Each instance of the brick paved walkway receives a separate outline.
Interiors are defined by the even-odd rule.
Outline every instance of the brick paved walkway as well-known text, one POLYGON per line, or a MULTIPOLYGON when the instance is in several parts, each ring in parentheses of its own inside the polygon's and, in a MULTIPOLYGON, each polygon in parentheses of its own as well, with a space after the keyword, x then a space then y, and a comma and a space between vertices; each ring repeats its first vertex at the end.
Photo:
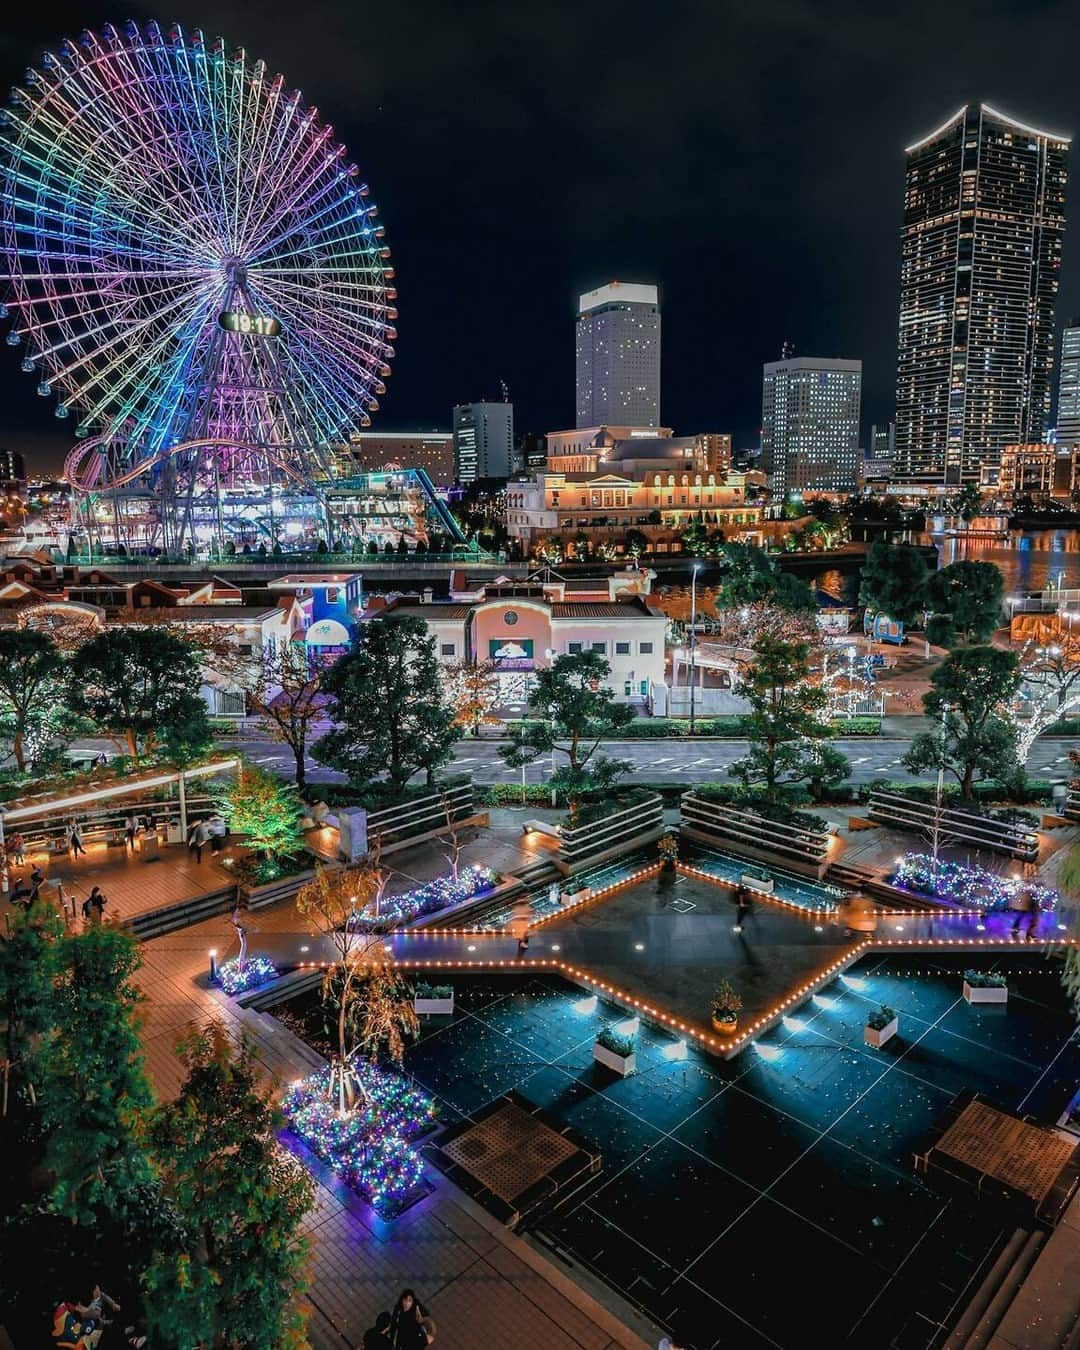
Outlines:
MULTIPOLYGON (((412 1286, 429 1306, 438 1328, 438 1345, 446 1350, 646 1350, 660 1335, 625 1308, 626 1325, 527 1244, 504 1229, 436 1173, 433 1193, 392 1224, 379 1223, 361 1201, 321 1170, 316 1207, 307 1224, 315 1246, 309 1339, 316 1350, 356 1346, 380 1310, 390 1307, 402 1287, 412 1286)), ((183 1025, 216 1016, 237 1031, 243 1026, 254 1039, 257 1056, 269 1071, 286 1080, 308 1071, 319 1059, 270 1017, 241 1009, 207 985, 208 950, 215 946, 224 957, 231 947, 232 929, 220 918, 143 944, 144 966, 137 978, 145 997, 143 1036, 149 1069, 161 1097, 175 1095, 183 1075, 172 1048, 183 1025)), ((261 931, 296 931, 296 917, 291 905, 258 914, 261 931)))

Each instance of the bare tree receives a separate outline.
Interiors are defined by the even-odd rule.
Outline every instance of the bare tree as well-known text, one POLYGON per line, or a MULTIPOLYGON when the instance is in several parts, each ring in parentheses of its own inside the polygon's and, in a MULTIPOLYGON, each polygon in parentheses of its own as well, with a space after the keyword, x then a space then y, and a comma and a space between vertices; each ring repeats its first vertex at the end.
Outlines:
POLYGON ((323 715, 325 703, 320 689, 324 666, 312 663, 308 651, 293 643, 277 643, 265 647, 250 679, 243 684, 249 707, 257 715, 270 738, 289 747, 295 758, 295 782, 301 790, 305 785, 305 766, 306 750, 312 726, 323 715))
POLYGON ((460 858, 464 842, 461 829, 455 820, 453 803, 446 791, 440 791, 440 799, 446 821, 446 829, 440 832, 439 839, 443 847, 443 853, 450 867, 452 880, 456 884, 459 878, 460 858))

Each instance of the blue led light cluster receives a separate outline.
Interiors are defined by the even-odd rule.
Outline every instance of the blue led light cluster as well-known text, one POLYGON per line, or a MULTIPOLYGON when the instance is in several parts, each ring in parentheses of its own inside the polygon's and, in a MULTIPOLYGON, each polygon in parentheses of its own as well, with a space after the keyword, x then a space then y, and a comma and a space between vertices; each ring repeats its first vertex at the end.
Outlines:
POLYGON ((362 1193, 377 1210, 391 1210, 420 1184, 424 1163, 410 1142, 430 1129, 436 1120, 433 1100, 401 1077, 354 1058, 348 1067, 358 1096, 353 1109, 340 1113, 336 1087, 332 1088, 330 1066, 293 1085, 284 1095, 282 1109, 293 1131, 346 1182, 362 1193))
POLYGON ((242 966, 238 959, 229 960, 218 967, 217 976, 218 983, 225 993, 233 996, 258 987, 277 977, 280 972, 270 959, 264 956, 247 957, 242 966))
POLYGON ((478 895, 494 887, 498 875, 493 869, 483 866, 470 866, 460 870, 457 882, 448 876, 439 878, 411 891, 382 900, 377 916, 373 903, 354 915, 353 926, 365 928, 374 924, 402 924, 422 914, 434 913, 478 895))
POLYGON ((1057 892, 1019 877, 997 875, 986 870, 932 857, 926 854, 907 854, 900 861, 893 878, 895 883, 927 895, 936 896, 963 907, 988 912, 1008 909, 1010 898, 1023 888, 1031 886, 1039 908, 1043 913, 1054 913, 1058 902, 1057 892))

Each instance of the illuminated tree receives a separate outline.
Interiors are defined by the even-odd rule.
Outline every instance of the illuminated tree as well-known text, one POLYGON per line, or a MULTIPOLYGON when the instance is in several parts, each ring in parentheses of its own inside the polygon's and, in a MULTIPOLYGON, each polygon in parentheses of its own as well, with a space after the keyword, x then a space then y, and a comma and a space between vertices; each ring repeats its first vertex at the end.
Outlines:
POLYGON ((294 785, 282 783, 277 777, 256 765, 245 762, 238 771, 235 780, 218 794, 217 803, 232 831, 244 837, 248 847, 268 861, 295 853, 303 844, 303 834, 299 823, 303 812, 294 785))
POLYGON ((182 1226, 179 1244, 157 1250, 144 1276, 152 1344, 182 1350, 192 1346, 271 1346, 299 1350, 308 1344, 300 1299, 306 1289, 309 1244, 302 1227, 314 1204, 315 1186, 305 1168, 279 1145, 274 1133, 283 1124, 246 1039, 234 1046, 220 1023, 188 1030, 176 1047, 188 1073, 176 1100, 157 1109, 149 1135, 166 1190, 179 1212, 182 1226))
POLYGON ((33 731, 47 723, 51 713, 63 700, 64 661, 59 649, 46 633, 28 628, 0 629, 0 718, 9 723, 13 755, 20 773, 27 768, 27 739, 33 731))
POLYGON ((1080 706, 1080 645, 1070 637, 1061 642, 1044 646, 1029 641, 1019 653, 1021 688, 1030 695, 1025 705, 1026 717, 1013 717, 1017 762, 1025 764, 1038 736, 1055 722, 1066 717, 1080 706))
POLYGON ((482 723, 494 720, 491 715, 500 698, 496 664, 488 660, 475 663, 463 661, 445 669, 446 687, 456 726, 477 734, 482 723))
MULTIPOLYGON (((331 1097, 337 1094, 339 1110, 344 1113, 365 1097, 363 1084, 350 1067, 356 1049, 365 1043, 365 1027, 393 1021, 390 1011, 371 1006, 366 984, 386 961, 380 922, 363 917, 372 906, 376 915, 390 875, 376 851, 353 867, 330 869, 317 866, 314 879, 300 888, 296 900, 297 910, 326 941, 334 959, 324 975, 322 993, 324 1007, 336 1015, 336 1040, 328 1086, 331 1097)), ((390 996, 387 986, 376 986, 376 997, 390 996)))
POLYGON ((302 791, 306 781, 306 751, 312 725, 324 715, 326 701, 322 691, 323 666, 313 664, 305 647, 292 643, 274 643, 265 647, 251 677, 242 684, 249 706, 258 716, 263 728, 271 739, 287 746, 294 756, 296 785, 302 791))
POLYGON ((826 691, 810 682, 808 644, 761 637, 754 646, 755 659, 735 690, 750 703, 750 712, 744 716, 744 725, 750 745, 747 755, 729 766, 729 774, 749 785, 761 784, 768 801, 778 801, 782 785, 809 781, 834 782, 846 776, 846 760, 833 750, 827 757, 823 744, 833 733, 824 719, 828 703, 826 691))

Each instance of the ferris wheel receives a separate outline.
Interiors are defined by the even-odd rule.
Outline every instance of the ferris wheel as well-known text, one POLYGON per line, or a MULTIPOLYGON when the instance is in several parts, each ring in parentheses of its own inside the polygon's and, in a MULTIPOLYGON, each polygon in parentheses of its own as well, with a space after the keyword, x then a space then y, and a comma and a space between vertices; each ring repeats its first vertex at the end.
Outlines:
POLYGON ((393 270, 366 184, 315 108, 242 50, 152 23, 83 33, 79 42, 65 41, 15 90, 0 133, 0 281, 7 284, 8 345, 17 348, 42 397, 56 396, 56 416, 70 419, 79 443, 68 458, 67 475, 77 491, 116 512, 117 535, 134 510, 168 549, 178 549, 202 528, 221 532, 230 513, 272 510, 285 491, 319 502, 332 475, 330 448, 370 422, 395 352, 393 270))

